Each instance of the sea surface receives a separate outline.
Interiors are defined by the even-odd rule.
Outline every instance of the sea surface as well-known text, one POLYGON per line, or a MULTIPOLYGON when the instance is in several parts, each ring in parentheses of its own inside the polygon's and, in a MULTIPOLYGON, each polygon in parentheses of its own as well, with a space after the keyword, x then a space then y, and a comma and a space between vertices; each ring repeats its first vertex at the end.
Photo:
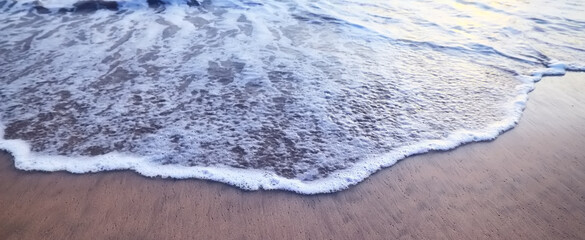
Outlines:
POLYGON ((116 2, 64 0, 0 0, 0 148, 12 152, 18 169, 80 173, 127 169, 149 177, 196 178, 223 182, 245 189, 283 189, 305 194, 322 193, 342 190, 363 180, 373 173, 408 156, 435 150, 447 150, 468 142, 490 140, 514 126, 520 118, 530 91, 543 76, 585 70, 585 0, 486 1, 442 0, 383 1, 371 0, 187 0, 129 0, 116 2))

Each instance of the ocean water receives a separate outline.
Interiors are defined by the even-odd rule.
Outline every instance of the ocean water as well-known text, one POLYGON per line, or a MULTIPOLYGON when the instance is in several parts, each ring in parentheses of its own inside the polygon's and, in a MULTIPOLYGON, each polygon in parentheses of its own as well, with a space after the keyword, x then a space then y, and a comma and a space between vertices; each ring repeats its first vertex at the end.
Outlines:
POLYGON ((585 2, 578 0, 544 1, 475 1, 453 0, 434 1, 318 0, 224 0, 184 1, 130 0, 114 2, 66 0, 0 0, 0 148, 12 152, 18 169, 80 173, 128 169, 146 176, 207 179, 226 183, 245 189, 282 189, 308 194, 338 191, 360 182, 373 173, 408 156, 434 150, 447 150, 468 142, 490 140, 514 126, 520 118, 530 91, 543 76, 585 70, 585 2))

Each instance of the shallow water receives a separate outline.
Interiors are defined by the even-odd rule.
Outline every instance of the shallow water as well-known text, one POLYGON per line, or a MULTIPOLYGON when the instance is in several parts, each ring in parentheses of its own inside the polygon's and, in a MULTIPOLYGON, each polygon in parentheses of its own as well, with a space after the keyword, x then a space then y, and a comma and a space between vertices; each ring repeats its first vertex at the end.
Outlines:
POLYGON ((528 93, 542 76, 563 74, 565 70, 585 70, 585 5, 579 1, 478 1, 323 1, 295 0, 253 2, 232 0, 153 3, 137 1, 79 3, 73 0, 15 1, 0 0, 0 118, 4 136, 0 147, 13 153, 17 168, 28 170, 90 172, 117 169, 132 169, 144 175, 183 178, 193 177, 221 181, 247 189, 284 189, 304 193, 316 193, 340 190, 361 181, 372 173, 407 156, 432 150, 449 149, 466 142, 492 139, 515 124, 520 117, 528 93))

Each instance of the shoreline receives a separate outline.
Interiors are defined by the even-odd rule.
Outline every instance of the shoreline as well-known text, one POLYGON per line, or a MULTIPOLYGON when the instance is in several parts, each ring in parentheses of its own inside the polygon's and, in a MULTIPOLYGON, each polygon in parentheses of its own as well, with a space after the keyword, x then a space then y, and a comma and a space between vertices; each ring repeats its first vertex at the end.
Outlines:
POLYGON ((225 184, 195 179, 178 180, 143 177, 131 171, 104 172, 80 175, 62 172, 27 172, 16 170, 12 158, 0 152, 0 239, 68 239, 107 238, 129 239, 266 238, 318 238, 350 239, 363 238, 478 238, 535 239, 585 238, 585 190, 585 122, 585 74, 569 72, 564 77, 546 77, 536 84, 535 90, 530 95, 527 107, 517 126, 488 142, 467 143, 452 150, 411 156, 375 173, 362 182, 340 192, 311 196, 282 191, 245 191, 225 184))

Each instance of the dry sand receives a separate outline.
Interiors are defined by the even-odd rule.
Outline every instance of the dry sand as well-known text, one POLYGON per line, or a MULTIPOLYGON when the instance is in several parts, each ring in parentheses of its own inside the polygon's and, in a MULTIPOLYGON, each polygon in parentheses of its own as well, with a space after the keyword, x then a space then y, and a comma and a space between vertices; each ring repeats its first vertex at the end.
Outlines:
POLYGON ((338 193, 314 196, 304 196, 282 191, 268 191, 246 192, 223 184, 197 180, 176 180, 148 179, 131 172, 115 172, 80 175, 62 173, 23 172, 15 169, 9 155, 0 154, 0 239, 301 239, 393 239, 397 238, 436 239, 585 239, 585 94, 585 73, 569 73, 565 77, 547 78, 537 84, 537 89, 531 94, 527 109, 518 126, 492 142, 468 144, 453 151, 432 153, 408 158, 388 169, 383 170, 357 186, 338 193))

